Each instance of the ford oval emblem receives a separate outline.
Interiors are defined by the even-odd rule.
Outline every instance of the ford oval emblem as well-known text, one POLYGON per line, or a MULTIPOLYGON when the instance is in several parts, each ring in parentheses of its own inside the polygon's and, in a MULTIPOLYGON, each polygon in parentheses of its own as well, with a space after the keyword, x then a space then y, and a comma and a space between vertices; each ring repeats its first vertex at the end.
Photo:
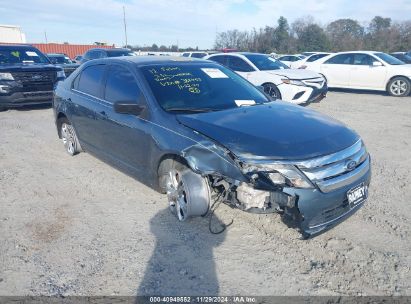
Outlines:
POLYGON ((32 80, 41 80, 43 77, 40 75, 33 75, 32 78, 32 80))
POLYGON ((347 170, 352 170, 356 167, 357 163, 356 161, 350 160, 346 163, 346 166, 347 170))

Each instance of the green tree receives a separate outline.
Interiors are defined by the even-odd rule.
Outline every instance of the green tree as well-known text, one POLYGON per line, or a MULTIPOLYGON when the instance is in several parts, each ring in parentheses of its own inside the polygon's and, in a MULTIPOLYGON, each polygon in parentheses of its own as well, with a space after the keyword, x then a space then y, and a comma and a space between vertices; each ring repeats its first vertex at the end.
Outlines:
POLYGON ((287 53, 289 50, 290 33, 289 32, 290 30, 287 19, 285 17, 281 16, 278 20, 278 24, 277 28, 274 29, 274 34, 272 46, 275 51, 279 53, 287 53))
POLYGON ((325 32, 319 25, 315 24, 311 24, 303 28, 298 38, 298 49, 300 52, 305 51, 324 51, 329 50, 330 45, 329 41, 325 32))
POLYGON ((344 51, 360 49, 363 47, 364 29, 356 20, 350 19, 339 19, 332 22, 328 25, 326 29, 331 46, 332 51, 344 51))

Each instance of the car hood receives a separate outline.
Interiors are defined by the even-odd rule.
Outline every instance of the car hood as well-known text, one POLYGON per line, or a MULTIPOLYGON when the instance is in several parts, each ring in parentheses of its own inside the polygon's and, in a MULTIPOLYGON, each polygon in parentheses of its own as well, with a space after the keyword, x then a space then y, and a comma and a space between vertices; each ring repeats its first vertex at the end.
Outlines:
POLYGON ((317 78, 322 76, 317 73, 309 70, 303 69, 279 69, 281 70, 276 70, 264 71, 268 73, 281 76, 284 76, 291 79, 302 79, 317 78))
POLYGON ((53 71, 60 70, 62 69, 51 64, 40 64, 32 63, 34 64, 28 63, 19 63, 17 64, 1 64, 0 67, 0 71, 9 72, 24 71, 22 72, 39 71, 53 71))
POLYGON ((193 114, 182 114, 176 115, 177 120, 182 124, 212 139, 228 149, 241 160, 254 159, 301 160, 329 154, 342 150, 354 144, 360 138, 355 132, 338 121, 312 110, 284 102, 277 101, 261 105, 237 108, 221 111, 193 114))

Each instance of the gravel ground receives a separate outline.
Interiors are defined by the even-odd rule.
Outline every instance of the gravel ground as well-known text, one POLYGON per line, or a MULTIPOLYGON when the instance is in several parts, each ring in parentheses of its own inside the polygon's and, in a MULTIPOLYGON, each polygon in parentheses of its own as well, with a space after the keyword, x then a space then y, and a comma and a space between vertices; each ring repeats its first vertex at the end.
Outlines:
POLYGON ((252 215, 220 205, 212 222, 213 229, 218 229, 221 222, 227 223, 234 218, 234 223, 223 234, 213 235, 208 232, 209 218, 195 219, 179 224, 166 208, 165 197, 86 153, 71 157, 64 152, 62 144, 57 138, 51 109, 11 110, 0 114, 0 295, 133 295, 137 294, 190 295, 231 295, 235 294, 260 295, 411 295, 411 178, 411 98, 395 98, 377 94, 338 92, 331 92, 325 101, 309 106, 343 121, 361 134, 372 156, 373 174, 369 200, 359 212, 327 233, 306 241, 300 239, 299 233, 283 224, 278 215, 252 215))

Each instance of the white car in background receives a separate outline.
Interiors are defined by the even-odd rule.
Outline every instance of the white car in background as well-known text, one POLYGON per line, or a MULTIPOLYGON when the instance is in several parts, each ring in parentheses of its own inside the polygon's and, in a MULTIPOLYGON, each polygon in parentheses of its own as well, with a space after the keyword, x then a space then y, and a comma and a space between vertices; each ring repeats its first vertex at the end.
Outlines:
POLYGON ((296 70, 290 69, 285 65, 279 61, 265 54, 251 53, 221 53, 211 55, 205 58, 221 64, 233 70, 256 86, 261 86, 268 95, 275 99, 280 99, 297 104, 319 101, 325 97, 328 89, 325 79, 317 73, 306 70, 296 70))
POLYGON ((319 52, 310 55, 298 61, 293 62, 290 64, 290 68, 297 69, 304 69, 312 63, 310 62, 313 62, 326 56, 332 54, 330 53, 323 52, 319 52))
POLYGON ((181 54, 182 57, 186 57, 199 58, 205 58, 203 57, 210 55, 206 52, 199 51, 195 51, 193 52, 185 52, 181 54))
POLYGON ((283 55, 279 57, 276 59, 280 61, 289 67, 291 67, 291 64, 294 62, 299 61, 305 58, 307 56, 301 55, 283 55))
POLYGON ((329 87, 338 88, 361 89, 370 90, 387 91, 390 95, 401 97, 410 95, 411 89, 411 66, 406 64, 394 57, 385 53, 370 51, 354 51, 352 52, 342 52, 329 55, 311 63, 307 69, 320 73, 326 78, 329 87))

